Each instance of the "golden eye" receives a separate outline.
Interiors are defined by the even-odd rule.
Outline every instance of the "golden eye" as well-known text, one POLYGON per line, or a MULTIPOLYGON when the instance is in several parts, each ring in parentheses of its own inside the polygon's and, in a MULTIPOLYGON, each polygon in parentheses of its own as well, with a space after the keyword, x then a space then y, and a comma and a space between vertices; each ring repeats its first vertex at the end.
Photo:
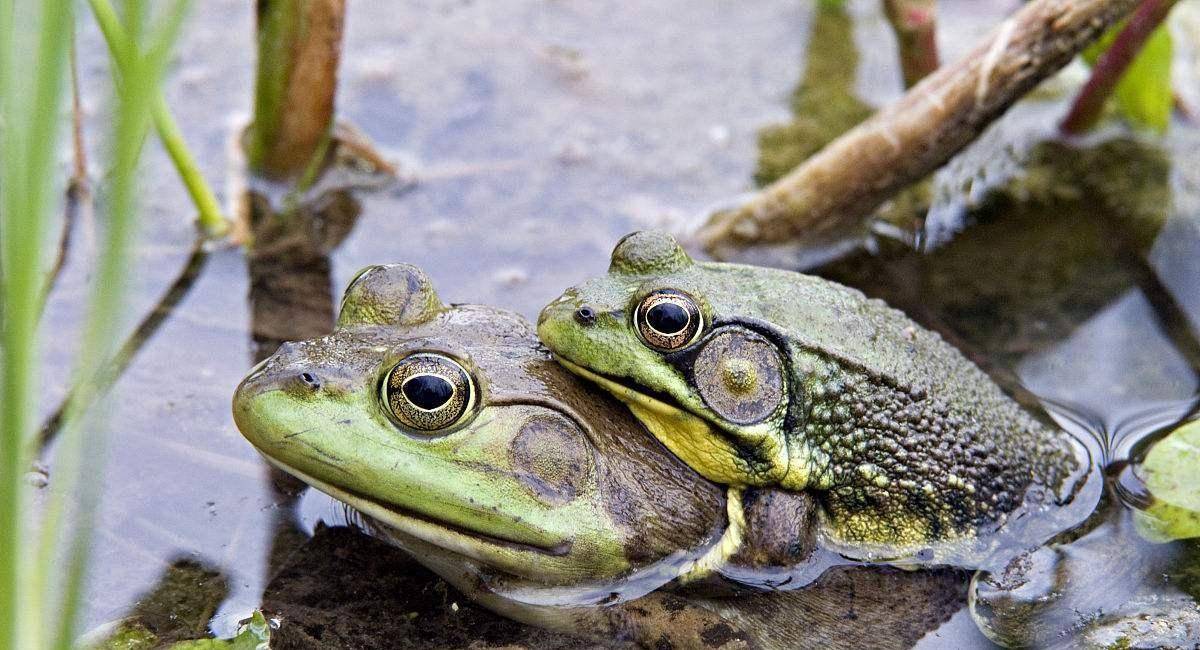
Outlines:
POLYGON ((471 376, 457 361, 442 355, 431 353, 417 353, 402 360, 389 372, 382 389, 384 401, 391 416, 403 426, 420 431, 438 431, 459 423, 474 405, 475 389, 471 376))
POLYGON ((688 345, 697 339, 702 329, 703 320, 696 302, 690 296, 674 290, 660 290, 652 293, 643 298, 635 311, 634 326, 642 340, 652 348, 668 351, 677 350, 688 345))

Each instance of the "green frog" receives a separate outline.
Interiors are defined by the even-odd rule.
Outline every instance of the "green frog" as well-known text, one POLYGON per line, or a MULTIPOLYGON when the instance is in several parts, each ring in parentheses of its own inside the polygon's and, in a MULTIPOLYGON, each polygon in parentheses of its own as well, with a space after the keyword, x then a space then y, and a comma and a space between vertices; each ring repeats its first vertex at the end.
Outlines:
POLYGON ((542 310, 537 334, 564 366, 615 394, 677 456, 712 482, 737 487, 770 486, 819 494, 825 544, 853 557, 901 562, 952 562, 978 567, 1001 547, 1037 545, 1062 528, 1085 517, 1092 504, 1078 497, 1091 472, 1085 449, 1068 434, 1033 418, 953 346, 896 310, 857 291, 820 278, 787 271, 742 265, 694 262, 668 233, 639 231, 623 238, 614 249, 608 273, 569 290, 542 310), (1079 511, 1062 508, 1075 501, 1079 511))
POLYGON ((736 501, 726 497, 730 489, 707 480, 663 447, 620 403, 563 369, 539 343, 531 325, 517 314, 489 307, 443 304, 425 275, 412 266, 394 265, 366 268, 346 289, 336 330, 325 338, 286 344, 247 375, 234 396, 233 413, 239 429, 270 463, 364 514, 370 532, 404 549, 480 603, 505 616, 536 625, 656 647, 747 648, 795 647, 801 643, 879 648, 908 647, 964 606, 968 574, 956 569, 913 571, 857 564, 816 548, 811 532, 816 506, 809 495, 768 488, 739 489, 736 501), (761 580, 792 567, 805 567, 803 580, 761 580))

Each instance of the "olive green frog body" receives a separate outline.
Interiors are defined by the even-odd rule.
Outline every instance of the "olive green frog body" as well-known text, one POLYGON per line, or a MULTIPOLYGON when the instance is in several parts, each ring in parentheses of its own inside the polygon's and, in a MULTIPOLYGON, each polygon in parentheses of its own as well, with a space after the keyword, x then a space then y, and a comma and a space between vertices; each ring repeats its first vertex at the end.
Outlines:
POLYGON ((605 639, 625 639, 646 647, 783 648, 807 644, 875 648, 906 648, 964 606, 967 575, 960 570, 904 571, 875 566, 819 566, 806 588, 779 592, 735 585, 721 575, 728 565, 743 571, 807 563, 814 552, 811 520, 816 508, 810 496, 767 488, 749 489, 737 502, 670 453, 618 402, 555 363, 525 320, 511 312, 479 306, 442 304, 424 274, 409 265, 368 267, 347 288, 336 332, 324 338, 285 345, 243 380, 232 408, 238 428, 272 464, 360 511, 372 533, 402 548, 486 607, 520 621, 605 639))
MULTIPOLYGON (((770 486, 817 492, 823 506, 825 542, 852 556, 881 559, 909 556, 937 543, 971 539, 1000 527, 1014 510, 1051 508, 1070 500, 1088 466, 1073 438, 1032 418, 957 350, 895 309, 836 283, 792 272, 741 265, 693 262, 669 234, 641 231, 625 237, 613 251, 609 273, 571 289, 541 312, 537 334, 567 368, 600 384, 622 400, 671 451, 713 482, 736 486, 770 486)), ((1044 531, 1023 542, 1040 543, 1048 534, 1044 531)))

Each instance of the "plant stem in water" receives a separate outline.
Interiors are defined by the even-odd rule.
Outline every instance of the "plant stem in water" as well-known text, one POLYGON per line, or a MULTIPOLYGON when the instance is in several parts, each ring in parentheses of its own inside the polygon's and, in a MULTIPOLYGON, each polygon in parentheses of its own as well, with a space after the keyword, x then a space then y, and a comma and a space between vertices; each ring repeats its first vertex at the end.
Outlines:
POLYGON ((1165 20, 1177 0, 1143 0, 1111 45, 1100 57, 1093 68, 1091 76, 1074 102, 1068 114, 1060 124, 1060 129, 1064 134, 1077 135, 1090 130, 1100 118, 1107 100, 1112 94, 1125 71, 1140 51, 1156 28, 1165 20))
POLYGON ((900 60, 905 86, 911 87, 939 67, 939 60, 936 39, 936 0, 883 0, 885 13, 897 38, 900 60))
POLYGON ((253 120, 246 135, 247 158, 251 172, 274 179, 295 179, 308 167, 332 129, 345 6, 344 0, 259 0, 258 5, 258 59, 253 120))
MULTIPOLYGON (((224 216, 214 193, 203 176, 160 89, 152 100, 151 115, 156 131, 198 211, 198 224, 205 236, 213 238, 223 237, 230 230, 229 220, 224 216)), ((131 45, 116 12, 108 0, 89 0, 89 4, 104 36, 115 65, 123 77, 127 75, 131 45)))

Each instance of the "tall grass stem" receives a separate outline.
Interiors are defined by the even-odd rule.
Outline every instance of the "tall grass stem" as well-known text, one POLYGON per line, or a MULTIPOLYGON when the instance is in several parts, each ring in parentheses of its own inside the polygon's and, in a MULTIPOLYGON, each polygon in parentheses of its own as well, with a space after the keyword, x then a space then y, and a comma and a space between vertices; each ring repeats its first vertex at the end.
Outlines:
MULTIPOLYGON (((151 108, 151 116, 157 133, 176 169, 198 213, 198 223, 205 236, 213 238, 223 237, 229 232, 230 223, 221 210, 220 203, 199 168, 161 91, 156 91, 151 108)), ((108 0, 88 0, 90 6, 108 46, 115 66, 123 77, 128 73, 124 70, 129 64, 129 53, 132 49, 116 11, 108 0)))
POLYGON ((19 4, 8 0, 0 4, 0 98, 3 119, 0 142, 0 275, 3 279, 3 321, 0 339, 3 349, 1 402, 0 464, 0 647, 41 647, 44 616, 33 588, 38 571, 28 563, 32 556, 26 509, 30 488, 23 478, 32 456, 30 445, 40 346, 37 326, 42 288, 42 254, 60 175, 54 171, 60 125, 65 73, 73 24, 72 0, 44 0, 19 4))

